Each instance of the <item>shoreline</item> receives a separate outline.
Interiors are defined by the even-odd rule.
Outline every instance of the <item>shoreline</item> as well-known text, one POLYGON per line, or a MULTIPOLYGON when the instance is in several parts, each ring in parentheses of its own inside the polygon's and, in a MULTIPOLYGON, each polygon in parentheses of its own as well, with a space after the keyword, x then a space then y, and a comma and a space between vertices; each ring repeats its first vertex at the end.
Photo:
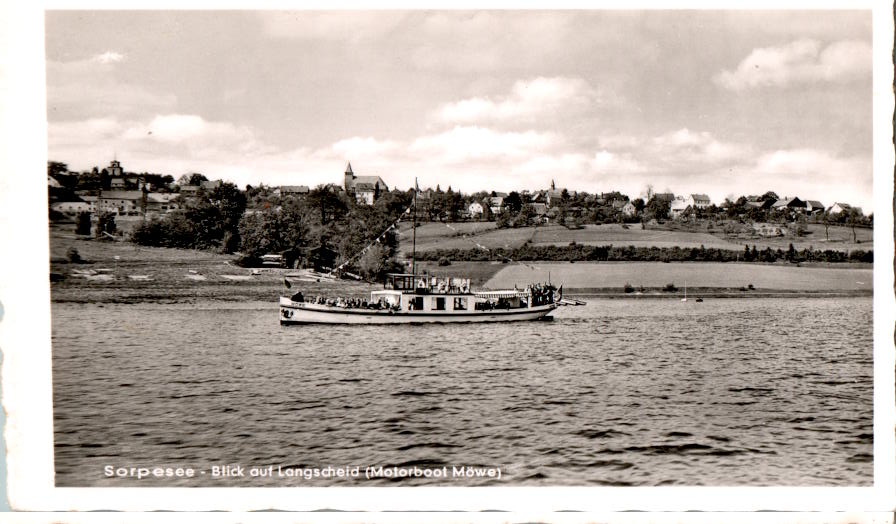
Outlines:
MULTIPOLYGON (((235 266, 232 256, 203 251, 144 247, 125 242, 104 242, 84 239, 50 228, 50 301, 54 304, 196 304, 204 302, 231 303, 253 301, 276 303, 278 297, 300 290, 307 296, 320 295, 331 297, 368 297, 371 290, 382 289, 382 285, 348 280, 311 281, 293 276, 298 271, 284 268, 254 270, 235 266), (85 261, 78 263, 66 261, 65 254, 74 247, 85 261), (291 280, 291 290, 285 286, 284 279, 291 280)), ((564 295, 616 299, 681 299, 686 286, 689 297, 746 298, 804 297, 809 298, 872 296, 871 264, 806 264, 801 267, 781 264, 690 262, 658 263, 587 262, 571 263, 545 262, 502 263, 498 262, 454 262, 444 267, 432 262, 418 262, 418 270, 445 277, 471 278, 474 289, 508 289, 515 285, 552 280, 557 284, 564 284, 564 295), (672 292, 661 291, 670 282, 680 289, 672 292), (623 284, 630 284, 635 292, 625 293, 623 284)))

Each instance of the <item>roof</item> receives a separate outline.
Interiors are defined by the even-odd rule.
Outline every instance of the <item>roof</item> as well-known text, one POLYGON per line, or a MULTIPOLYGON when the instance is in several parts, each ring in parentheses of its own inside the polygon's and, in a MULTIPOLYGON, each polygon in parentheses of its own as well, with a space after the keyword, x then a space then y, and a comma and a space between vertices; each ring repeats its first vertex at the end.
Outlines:
POLYGON ((61 207, 65 207, 73 205, 77 205, 80 207, 90 208, 90 204, 82 201, 60 201, 62 202, 57 202, 50 205, 50 209, 56 209, 61 207))
POLYGON ((102 192, 101 197, 103 199, 134 200, 142 199, 143 193, 144 192, 135 190, 133 191, 106 191, 102 192))
POLYGON ((774 207, 784 207, 788 204, 790 200, 781 198, 783 199, 779 199, 771 206, 774 207))
POLYGON ((201 182, 201 187, 207 189, 213 189, 221 186, 222 182, 220 179, 219 180, 215 180, 211 181, 207 180, 201 182))
POLYGON ((657 200, 662 200, 671 201, 675 199, 675 195, 672 193, 657 193, 652 196, 657 200))
POLYGON ((823 209, 825 207, 824 206, 821 202, 813 200, 809 200, 805 202, 813 208, 819 208, 823 209))
POLYGON ((374 189, 378 185, 388 191, 388 187, 381 177, 377 176, 355 176, 351 184, 354 189, 374 189))
POLYGON ((280 189, 281 193, 306 193, 310 192, 309 186, 301 185, 290 185, 286 186, 281 186, 280 189))
POLYGON ((147 200, 153 202, 168 203, 177 198, 178 196, 177 194, 163 193, 147 193, 147 200))
POLYGON ((350 162, 348 162, 347 165, 345 172, 347 174, 352 174, 353 172, 350 162))
POLYGON ((704 201, 709 201, 710 199, 707 195, 703 194, 692 194, 691 196, 696 202, 697 200, 704 201))

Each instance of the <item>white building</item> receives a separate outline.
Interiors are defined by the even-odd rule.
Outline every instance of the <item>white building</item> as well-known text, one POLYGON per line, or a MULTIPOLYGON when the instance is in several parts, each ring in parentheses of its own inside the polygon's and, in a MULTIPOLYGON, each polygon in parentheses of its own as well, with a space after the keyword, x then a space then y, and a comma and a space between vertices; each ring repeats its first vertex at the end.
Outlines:
POLYGON ((482 205, 478 202, 472 202, 468 207, 468 211, 471 217, 477 218, 483 214, 484 210, 482 205))
POLYGON ((388 187, 382 179, 378 176, 356 176, 353 171, 349 161, 344 174, 344 188, 346 193, 354 196, 357 202, 371 205, 384 193, 389 191, 388 187))

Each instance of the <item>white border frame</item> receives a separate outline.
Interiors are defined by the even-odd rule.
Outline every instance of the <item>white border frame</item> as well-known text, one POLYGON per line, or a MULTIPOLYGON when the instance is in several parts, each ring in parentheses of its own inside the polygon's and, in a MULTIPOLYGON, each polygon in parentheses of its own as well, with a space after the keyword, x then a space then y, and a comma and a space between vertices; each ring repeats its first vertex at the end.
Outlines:
MULTIPOLYGON (((839 513, 835 520, 856 518, 891 520, 896 503, 894 389, 894 342, 893 217, 892 213, 894 152, 891 141, 894 102, 891 54, 894 33, 892 5, 879 0, 828 2, 787 1, 729 2, 723 6, 697 0, 675 2, 674 8, 807 9, 873 9, 874 71, 873 90, 875 246, 874 293, 874 486, 869 488, 669 488, 435 487, 387 488, 56 488, 53 483, 52 404, 48 263, 46 191, 42 174, 47 159, 43 23, 44 9, 121 8, 118 3, 106 0, 75 4, 51 0, 44 4, 4 3, 0 9, 6 27, 0 31, 0 48, 3 52, 0 86, 4 153, 0 187, 0 253, 27 252, 27 256, 0 256, 0 297, 4 315, 0 321, 0 346, 3 350, 3 405, 7 412, 8 496, 13 509, 44 510, 224 510, 243 511, 273 509, 308 511, 329 508, 352 511, 417 510, 453 511, 509 510, 547 521, 584 520, 558 511, 571 510, 594 512, 614 520, 644 521, 632 514, 605 513, 628 510, 665 511, 791 511, 860 512, 851 516, 839 513)), ((213 7, 254 9, 298 7, 331 8, 363 7, 349 2, 288 6, 268 0, 261 4, 217 4, 213 7)), ((615 1, 597 6, 580 2, 528 6, 550 8, 642 8, 672 6, 615 1)), ((316 514, 314 521, 379 521, 381 516, 316 514)), ((165 1, 143 7, 155 9, 208 8, 204 3, 165 1)), ((465 0, 450 8, 518 7, 465 0)), ((503 521, 521 517, 519 513, 480 514, 481 519, 503 521)), ((755 521, 759 516, 726 513, 726 522, 755 521)), ((426 521, 458 521, 456 517, 426 515, 426 521)), ((405 521, 409 517, 391 514, 388 521, 405 521)), ((823 515, 815 513, 796 518, 810 521, 823 515)), ((417 8, 416 4, 405 2, 390 7, 417 8)), ((687 514, 686 521, 701 521, 693 514, 687 514)), ((778 520, 764 514, 760 520, 778 520)))

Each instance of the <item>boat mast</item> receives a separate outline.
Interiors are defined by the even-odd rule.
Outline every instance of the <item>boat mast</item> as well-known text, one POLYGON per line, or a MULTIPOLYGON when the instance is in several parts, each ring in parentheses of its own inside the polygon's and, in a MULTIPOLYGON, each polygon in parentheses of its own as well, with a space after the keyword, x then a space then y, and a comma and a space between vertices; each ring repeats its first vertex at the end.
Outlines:
POLYGON ((413 231, 412 264, 412 275, 416 276, 416 216, 417 194, 419 187, 415 176, 414 198, 413 203, 413 212, 412 223, 413 231))

